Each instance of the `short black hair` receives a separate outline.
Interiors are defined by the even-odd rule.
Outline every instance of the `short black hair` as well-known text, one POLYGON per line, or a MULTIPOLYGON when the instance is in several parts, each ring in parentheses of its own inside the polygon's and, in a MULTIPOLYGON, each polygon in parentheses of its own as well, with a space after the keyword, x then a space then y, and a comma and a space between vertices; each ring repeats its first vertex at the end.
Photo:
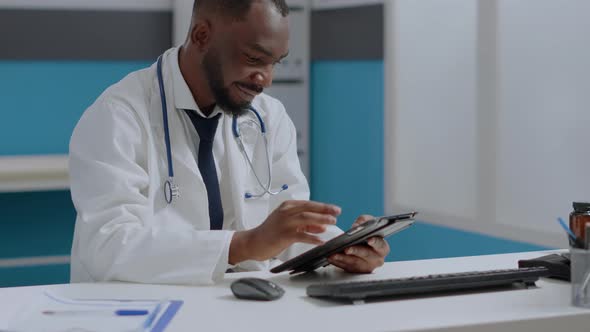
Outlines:
MULTIPOLYGON (((210 10, 219 14, 228 16, 236 20, 240 20, 244 19, 250 8, 253 2, 258 0, 195 0, 193 8, 193 15, 202 10, 210 10)), ((289 16, 289 8, 285 0, 267 0, 272 3, 283 17, 289 16)))

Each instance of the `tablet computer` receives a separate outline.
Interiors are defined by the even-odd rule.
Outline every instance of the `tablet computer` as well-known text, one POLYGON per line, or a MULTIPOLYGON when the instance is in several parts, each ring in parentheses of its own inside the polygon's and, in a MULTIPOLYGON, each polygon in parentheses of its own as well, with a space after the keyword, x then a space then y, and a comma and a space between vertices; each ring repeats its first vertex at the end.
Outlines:
POLYGON ((379 217, 352 228, 351 229, 321 245, 309 250, 271 269, 271 272, 278 273, 285 271, 291 271, 291 274, 312 271, 320 267, 329 265, 328 257, 334 254, 342 252, 347 248, 354 245, 360 244, 375 236, 386 237, 407 228, 414 223, 414 216, 418 213, 416 212, 395 215, 379 217))

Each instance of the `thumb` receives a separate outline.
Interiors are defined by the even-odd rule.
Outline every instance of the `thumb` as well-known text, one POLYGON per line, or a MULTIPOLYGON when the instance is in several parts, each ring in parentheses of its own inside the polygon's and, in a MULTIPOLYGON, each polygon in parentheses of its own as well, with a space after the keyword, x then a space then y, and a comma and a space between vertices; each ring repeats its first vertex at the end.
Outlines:
POLYGON ((358 217, 353 224, 352 227, 355 227, 373 219, 375 219, 375 217, 371 215, 365 214, 358 217))

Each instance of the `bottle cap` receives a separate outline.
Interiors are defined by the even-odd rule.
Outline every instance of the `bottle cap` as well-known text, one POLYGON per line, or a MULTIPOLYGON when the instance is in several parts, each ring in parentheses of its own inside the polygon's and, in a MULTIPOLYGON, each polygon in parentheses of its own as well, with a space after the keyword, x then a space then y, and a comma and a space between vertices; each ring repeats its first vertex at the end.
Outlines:
POLYGON ((590 202, 573 202, 573 207, 575 212, 582 212, 580 213, 586 212, 590 212, 590 202))

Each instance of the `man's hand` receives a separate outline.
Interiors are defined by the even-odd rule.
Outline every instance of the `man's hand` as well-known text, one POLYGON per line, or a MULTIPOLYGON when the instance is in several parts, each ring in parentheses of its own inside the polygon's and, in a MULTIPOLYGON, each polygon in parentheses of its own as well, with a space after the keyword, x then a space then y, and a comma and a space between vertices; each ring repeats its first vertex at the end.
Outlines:
POLYGON ((235 233, 230 246, 229 263, 234 264, 247 260, 254 260, 263 261, 276 256, 294 243, 299 242, 318 245, 324 242, 314 234, 319 234, 325 232, 327 225, 336 225, 336 217, 342 212, 338 206, 311 201, 285 201, 267 217, 264 223, 251 230, 235 233))
MULTIPOLYGON (((346 249, 344 254, 336 254, 329 257, 329 262, 334 265, 339 267, 349 272, 358 273, 370 273, 375 269, 383 265, 385 258, 391 250, 387 242, 382 237, 373 237, 368 240, 368 245, 359 245, 350 247, 346 249)), ((369 215, 362 215, 355 220, 354 227, 375 218, 369 215)))

